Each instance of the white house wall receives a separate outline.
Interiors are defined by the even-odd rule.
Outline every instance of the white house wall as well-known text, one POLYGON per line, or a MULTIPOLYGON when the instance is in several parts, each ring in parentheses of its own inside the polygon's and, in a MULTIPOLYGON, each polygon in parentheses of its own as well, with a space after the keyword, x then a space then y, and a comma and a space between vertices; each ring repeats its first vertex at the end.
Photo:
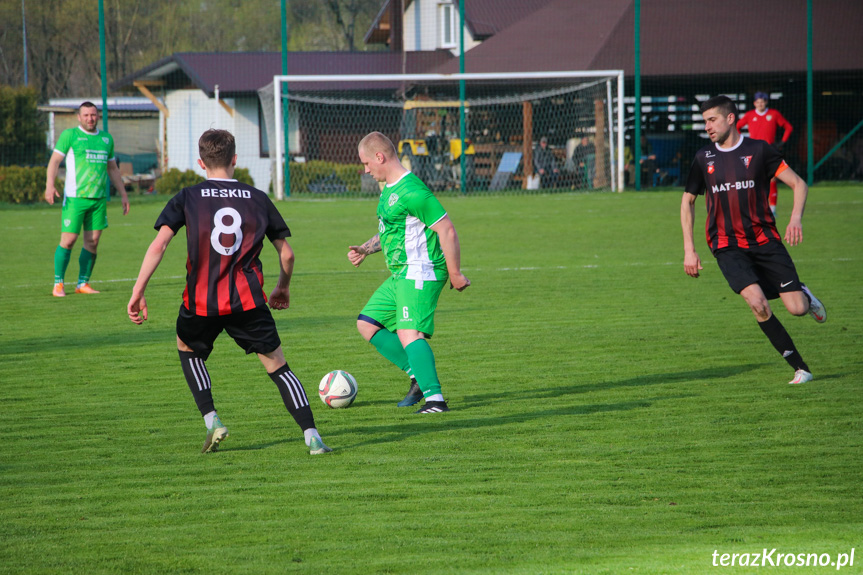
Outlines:
POLYGON ((233 103, 235 109, 233 133, 237 144, 238 166, 249 170, 257 188, 267 191, 270 183, 271 175, 271 162, 269 157, 260 158, 260 150, 261 146, 258 107, 258 97, 236 98, 233 103))
POLYGON ((238 167, 247 168, 255 182, 255 186, 266 191, 270 183, 270 158, 261 158, 258 119, 258 98, 226 98, 225 103, 235 110, 233 117, 214 98, 210 98, 200 89, 168 91, 164 100, 170 112, 167 122, 167 142, 168 168, 176 168, 183 171, 192 169, 203 177, 204 173, 197 164, 198 154, 198 140, 203 132, 209 129, 224 129, 230 131, 235 137, 237 143, 238 167))
MULTIPOLYGON (((404 51, 433 51, 441 48, 442 33, 439 18, 439 5, 452 2, 443 2, 439 0, 414 0, 408 7, 404 14, 403 31, 404 51)), ((475 42, 466 28, 465 33, 465 52, 480 44, 475 42)), ((455 11, 456 29, 456 47, 449 47, 454 54, 458 54, 458 37, 457 32, 459 24, 459 17, 457 5, 452 4, 455 11)))

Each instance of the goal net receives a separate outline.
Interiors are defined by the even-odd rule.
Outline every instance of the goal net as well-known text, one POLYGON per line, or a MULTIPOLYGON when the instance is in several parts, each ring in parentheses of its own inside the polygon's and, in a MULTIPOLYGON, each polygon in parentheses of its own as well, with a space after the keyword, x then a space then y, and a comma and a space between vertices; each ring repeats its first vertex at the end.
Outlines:
POLYGON ((365 175, 357 157, 357 143, 370 131, 381 131, 393 140, 402 163, 421 178, 435 192, 452 190, 464 193, 519 191, 621 190, 623 179, 622 107, 623 71, 549 72, 510 74, 278 76, 259 93, 272 163, 274 195, 379 194, 378 184, 365 175))

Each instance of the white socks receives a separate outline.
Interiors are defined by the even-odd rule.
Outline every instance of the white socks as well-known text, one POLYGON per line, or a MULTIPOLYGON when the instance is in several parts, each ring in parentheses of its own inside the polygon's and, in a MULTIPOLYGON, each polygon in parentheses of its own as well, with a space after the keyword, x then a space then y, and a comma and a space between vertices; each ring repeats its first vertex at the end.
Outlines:
POLYGON ((212 429, 216 415, 216 411, 212 411, 203 416, 204 418, 205 424, 208 429, 212 429))
POLYGON ((305 445, 309 446, 312 438, 316 438, 322 441, 322 440, 316 428, 309 428, 304 430, 305 445))

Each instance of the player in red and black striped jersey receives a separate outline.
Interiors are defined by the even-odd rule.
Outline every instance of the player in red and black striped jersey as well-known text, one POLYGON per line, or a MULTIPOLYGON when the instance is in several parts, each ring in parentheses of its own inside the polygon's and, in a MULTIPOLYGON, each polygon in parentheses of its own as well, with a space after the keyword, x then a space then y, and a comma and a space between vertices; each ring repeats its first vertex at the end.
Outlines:
POLYGON ((187 285, 183 297, 185 307, 198 316, 219 316, 248 311, 267 304, 267 298, 264 292, 262 268, 259 258, 265 238, 273 241, 290 237, 290 232, 281 215, 267 195, 261 191, 232 179, 209 178, 205 182, 182 190, 170 200, 155 224, 155 230, 167 225, 175 234, 185 225, 188 251, 187 272, 187 285))
POLYGON ((768 200, 770 180, 775 176, 794 190, 794 207, 783 239, 792 247, 802 241, 802 217, 808 192, 806 184, 784 161, 780 153, 764 141, 741 137, 736 126, 737 108, 727 96, 717 96, 703 103, 701 109, 710 143, 697 152, 687 182, 681 206, 681 219, 684 241, 684 267, 686 274, 698 278, 703 267, 695 249, 693 228, 696 197, 705 194, 708 215, 706 225, 707 242, 731 288, 746 300, 765 334, 777 350, 795 370, 794 385, 811 381, 812 375, 785 329, 772 312, 768 300, 779 297, 792 315, 800 316, 808 313, 820 323, 826 321, 826 312, 823 305, 798 278, 795 266, 782 242, 768 200))
POLYGON ((281 215, 265 193, 232 178, 237 159, 233 135, 223 130, 208 130, 199 139, 200 165, 208 174, 205 182, 182 190, 169 201, 154 225, 158 233, 147 251, 127 309, 130 319, 139 326, 148 316, 145 289, 175 234, 185 226, 187 243, 187 282, 177 322, 177 343, 184 375, 208 430, 202 452, 215 451, 228 434, 214 407, 209 376, 205 363, 219 334, 224 330, 248 353, 256 353, 281 394, 285 406, 303 431, 311 455, 332 451, 323 442, 316 428, 307 396, 300 381, 287 365, 265 291, 262 265, 259 258, 266 237, 279 253, 280 275, 268 301, 272 309, 286 309, 289 305, 289 285, 293 269, 294 253, 285 239, 290 236, 290 231, 281 215))

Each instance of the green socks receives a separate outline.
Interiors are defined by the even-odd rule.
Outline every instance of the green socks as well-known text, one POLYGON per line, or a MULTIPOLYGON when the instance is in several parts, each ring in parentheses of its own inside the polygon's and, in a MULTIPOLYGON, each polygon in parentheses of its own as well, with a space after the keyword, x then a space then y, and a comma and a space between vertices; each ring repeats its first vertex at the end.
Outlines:
POLYGON ((71 257, 71 250, 66 249, 58 245, 55 251, 54 260, 54 270, 55 274, 54 279, 54 283, 63 283, 64 281, 65 273, 71 257))
MULTIPOLYGON (((64 283, 65 274, 71 258, 71 250, 63 248, 58 245, 55 251, 54 260, 54 283, 64 283)), ((80 271, 79 272, 78 285, 85 283, 89 283, 92 272, 97 256, 98 255, 82 248, 79 260, 80 271)))
MULTIPOLYGON (((91 274, 97 257, 97 254, 90 252, 87 250, 82 248, 79 260, 80 271, 79 272, 78 285, 89 283, 91 274)), ((68 264, 68 257, 67 262, 68 264)))
POLYGON ((404 348, 410 364, 413 369, 413 374, 425 398, 442 393, 440 384, 436 370, 434 354, 428 343, 425 339, 418 339, 404 348))
POLYGON ((403 348, 397 334, 382 328, 374 334, 370 341, 381 355, 408 374, 416 378, 418 384, 425 398, 441 394, 441 388, 436 369, 433 351, 425 339, 419 339, 403 348))
POLYGON ((399 339, 397 334, 385 329, 379 329, 373 336, 370 341, 381 355, 407 374, 412 376, 411 365, 408 356, 399 339))

